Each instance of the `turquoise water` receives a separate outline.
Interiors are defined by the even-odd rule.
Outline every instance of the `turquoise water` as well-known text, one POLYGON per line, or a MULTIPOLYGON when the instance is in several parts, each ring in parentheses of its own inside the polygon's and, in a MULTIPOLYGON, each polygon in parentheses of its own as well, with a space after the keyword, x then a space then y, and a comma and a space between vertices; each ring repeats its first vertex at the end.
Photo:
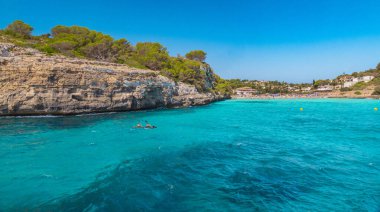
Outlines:
POLYGON ((63 117, 27 117, 0 118, 0 211, 35 209, 43 211, 201 211, 345 211, 380 211, 380 111, 374 111, 374 107, 380 107, 380 100, 330 100, 233 100, 215 103, 207 106, 182 109, 148 111, 63 117), (148 120, 159 128, 151 130, 131 128, 136 122, 148 120))

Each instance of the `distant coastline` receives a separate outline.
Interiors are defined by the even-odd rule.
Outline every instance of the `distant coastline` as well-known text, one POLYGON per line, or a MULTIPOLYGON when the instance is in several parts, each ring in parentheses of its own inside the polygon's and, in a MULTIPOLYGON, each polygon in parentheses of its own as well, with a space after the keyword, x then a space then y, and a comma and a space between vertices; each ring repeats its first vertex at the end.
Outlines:
POLYGON ((307 94, 309 95, 303 94, 264 94, 260 95, 246 96, 242 97, 242 96, 233 95, 232 94, 231 99, 325 99, 330 99, 334 98, 341 99, 380 99, 380 96, 370 95, 365 96, 361 95, 360 96, 356 95, 333 95, 325 93, 326 94, 307 94))

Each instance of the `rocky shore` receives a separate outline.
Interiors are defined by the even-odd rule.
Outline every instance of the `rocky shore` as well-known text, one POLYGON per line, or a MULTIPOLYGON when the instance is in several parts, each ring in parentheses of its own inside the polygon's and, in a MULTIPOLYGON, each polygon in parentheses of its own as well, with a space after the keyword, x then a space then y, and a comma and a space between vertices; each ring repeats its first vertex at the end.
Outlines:
MULTIPOLYGON (((18 47, 12 44, 0 43, 0 116, 13 115, 67 115, 72 114, 138 110, 165 107, 183 107, 208 104, 208 103, 224 99, 226 97, 212 93, 201 93, 192 85, 174 81, 161 75, 157 71, 135 69, 124 65, 104 62, 70 58, 62 56, 48 56, 34 49, 18 47)), ((212 86, 214 83, 212 78, 206 80, 205 84, 212 86)))

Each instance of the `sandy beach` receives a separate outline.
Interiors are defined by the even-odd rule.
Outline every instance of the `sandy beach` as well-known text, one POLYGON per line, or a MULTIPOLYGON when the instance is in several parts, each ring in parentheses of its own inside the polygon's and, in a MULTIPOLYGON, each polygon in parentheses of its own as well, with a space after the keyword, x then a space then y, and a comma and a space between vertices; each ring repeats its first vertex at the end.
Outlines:
POLYGON ((374 99, 379 99, 380 97, 380 96, 372 95, 368 94, 362 95, 356 95, 352 93, 346 93, 342 94, 338 92, 330 92, 328 93, 324 93, 304 94, 264 94, 248 96, 244 96, 232 95, 231 98, 234 99, 308 99, 329 98, 344 98, 361 99, 365 99, 369 98, 374 99))

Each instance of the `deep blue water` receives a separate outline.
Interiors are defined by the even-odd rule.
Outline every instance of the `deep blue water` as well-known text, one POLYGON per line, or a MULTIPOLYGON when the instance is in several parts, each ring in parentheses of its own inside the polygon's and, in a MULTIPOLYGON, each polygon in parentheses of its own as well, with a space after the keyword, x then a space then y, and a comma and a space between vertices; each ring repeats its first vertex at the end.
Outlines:
POLYGON ((380 211, 380 111, 374 111, 374 107, 380 107, 380 101, 376 100, 235 100, 220 102, 206 106, 181 109, 60 117, 26 117, 0 118, 0 211, 26 210, 61 211, 256 211, 380 211), (147 120, 159 128, 151 130, 131 128, 139 121, 147 120))

